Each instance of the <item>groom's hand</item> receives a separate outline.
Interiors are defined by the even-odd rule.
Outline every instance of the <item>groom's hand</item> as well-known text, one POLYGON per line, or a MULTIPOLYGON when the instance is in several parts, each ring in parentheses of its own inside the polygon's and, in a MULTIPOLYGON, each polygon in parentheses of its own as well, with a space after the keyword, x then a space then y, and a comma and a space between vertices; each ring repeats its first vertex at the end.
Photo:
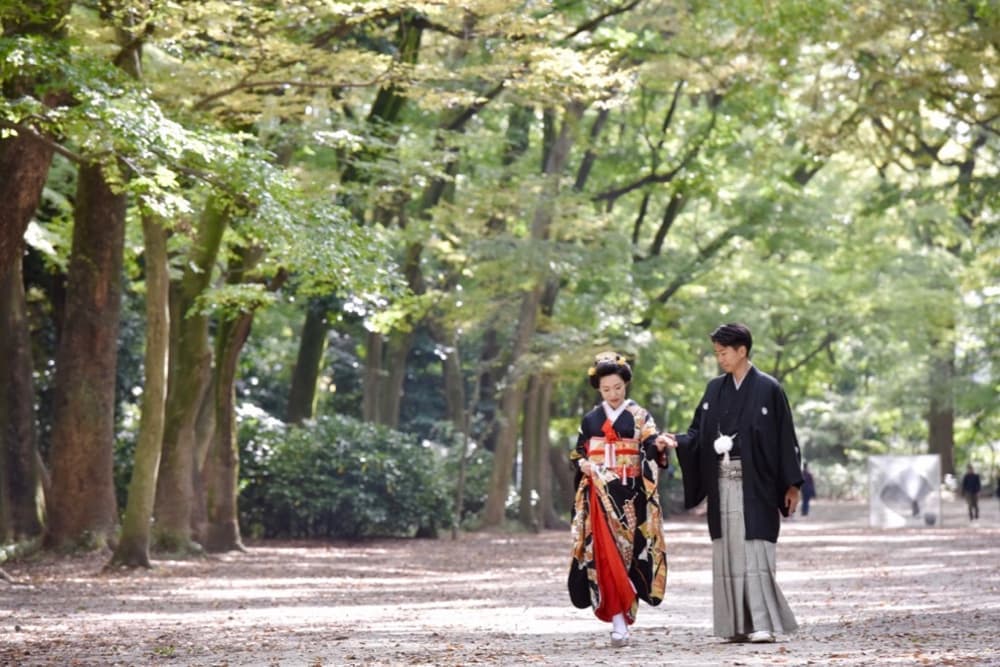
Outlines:
POLYGON ((800 496, 800 492, 799 488, 795 486, 790 486, 786 492, 785 497, 785 507, 789 514, 793 514, 799 502, 800 496))

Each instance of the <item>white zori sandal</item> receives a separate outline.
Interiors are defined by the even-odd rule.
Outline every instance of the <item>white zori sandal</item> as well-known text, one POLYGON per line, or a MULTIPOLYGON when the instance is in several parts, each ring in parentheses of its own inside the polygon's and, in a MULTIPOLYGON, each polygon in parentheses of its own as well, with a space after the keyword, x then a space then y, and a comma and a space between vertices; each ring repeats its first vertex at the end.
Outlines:
POLYGON ((612 631, 610 635, 610 646, 616 648, 620 648, 627 645, 631 636, 631 632, 620 633, 616 631, 612 631))

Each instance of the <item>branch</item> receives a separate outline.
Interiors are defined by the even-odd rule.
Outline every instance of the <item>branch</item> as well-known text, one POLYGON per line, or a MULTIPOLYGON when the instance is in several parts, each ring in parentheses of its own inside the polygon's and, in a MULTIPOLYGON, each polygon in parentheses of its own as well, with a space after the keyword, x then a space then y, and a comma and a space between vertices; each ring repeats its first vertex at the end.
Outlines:
POLYGON ((650 249, 650 254, 654 256, 659 256, 662 251, 662 247, 666 236, 687 202, 683 189, 682 187, 679 191, 675 191, 672 196, 665 210, 661 224, 656 233, 650 249))
MULTIPOLYGON (((367 24, 396 19, 408 10, 391 11, 384 8, 373 13, 362 23, 352 23, 344 21, 335 25, 331 28, 315 37, 312 42, 313 48, 324 48, 331 42, 342 38, 348 35, 354 30, 367 24)), ((454 30, 443 25, 431 21, 421 15, 413 18, 412 23, 420 28, 442 33, 460 39, 465 39, 469 36, 463 31, 454 30)))
POLYGON ((498 96, 505 88, 508 81, 516 77, 516 72, 508 79, 504 79, 491 90, 484 95, 476 102, 470 105, 460 112, 453 118, 443 125, 442 129, 450 131, 461 131, 467 122, 472 118, 490 102, 498 96))
POLYGON ((822 352, 828 349, 836 341, 837 337, 834 333, 828 332, 818 346, 811 351, 796 363, 781 373, 779 369, 775 369, 775 378, 781 379, 790 375, 807 364, 822 352))
MULTIPOLYGON (((679 272, 665 289, 652 300, 656 303, 664 304, 682 287, 688 283, 695 275, 695 268, 700 264, 713 257, 721 251, 730 239, 742 233, 744 225, 738 224, 721 233, 707 245, 699 251, 697 255, 683 270, 679 272)), ((648 328, 652 322, 652 317, 647 313, 637 325, 643 328, 648 328)))
POLYGON ((596 195, 591 199, 594 201, 601 201, 614 200, 635 190, 654 183, 667 183, 671 181, 697 156, 714 127, 717 117, 716 107, 713 107, 711 119, 707 127, 695 144, 688 152, 677 166, 665 173, 651 173, 640 179, 624 186, 603 192, 596 195))
POLYGON ((455 30, 441 24, 430 21, 423 15, 414 18, 413 23, 414 25, 423 29, 444 34, 460 40, 466 40, 470 38, 470 33, 464 30, 455 30))
POLYGON ((803 187, 808 184, 817 173, 827 164, 821 160, 814 163, 814 166, 808 167, 805 162, 798 165, 793 172, 792 177, 797 184, 803 187))
POLYGON ((610 111, 606 108, 602 108, 591 127, 588 147, 585 152, 579 168, 573 188, 574 191, 581 192, 585 185, 597 156, 592 147, 603 130, 610 115, 610 111))
POLYGON ((592 19, 580 25, 560 41, 567 41, 580 34, 586 32, 591 32, 607 19, 617 15, 622 14, 636 7, 642 0, 632 0, 629 2, 620 6, 609 8, 606 12, 599 14, 592 19))
POLYGON ((661 138, 658 144, 658 148, 663 146, 664 141, 663 137, 672 122, 673 117, 676 111, 681 93, 685 84, 685 80, 681 79, 677 83, 667 112, 661 127, 661 138))
POLYGON ((0 119, 0 128, 15 130, 18 134, 22 134, 42 144, 76 164, 85 164, 90 161, 83 156, 65 147, 53 139, 41 133, 34 128, 27 126, 0 119))
POLYGON ((318 82, 294 80, 284 80, 244 81, 206 96, 193 105, 193 109, 202 109, 215 100, 241 90, 250 90, 260 88, 287 87, 312 88, 353 88, 368 87, 380 82, 388 75, 389 70, 369 81, 357 83, 329 82, 318 82))

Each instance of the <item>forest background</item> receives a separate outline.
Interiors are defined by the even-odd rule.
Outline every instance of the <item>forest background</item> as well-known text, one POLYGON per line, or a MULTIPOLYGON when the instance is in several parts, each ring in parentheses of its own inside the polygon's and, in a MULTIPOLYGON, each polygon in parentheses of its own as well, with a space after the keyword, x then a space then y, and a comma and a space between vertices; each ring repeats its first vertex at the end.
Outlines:
MULTIPOLYGON (((566 460, 581 415, 597 401, 585 374, 596 351, 625 353, 637 372, 630 393, 666 430, 685 430, 705 382, 717 372, 707 333, 723 321, 745 321, 755 333, 754 363, 783 382, 793 406, 802 450, 826 495, 863 494, 868 455, 939 453, 946 475, 972 463, 991 476, 1000 446, 998 150, 1000 6, 987 0, 766 1, 338 2, 1 0, 0 5, 0 374, 0 536, 4 557, 28 549, 114 548, 114 562, 148 566, 150 548, 177 553, 241 548, 243 536, 427 535, 518 520, 533 529, 563 525, 573 488, 566 460)), ((677 508, 668 477, 663 478, 668 509, 677 508)))

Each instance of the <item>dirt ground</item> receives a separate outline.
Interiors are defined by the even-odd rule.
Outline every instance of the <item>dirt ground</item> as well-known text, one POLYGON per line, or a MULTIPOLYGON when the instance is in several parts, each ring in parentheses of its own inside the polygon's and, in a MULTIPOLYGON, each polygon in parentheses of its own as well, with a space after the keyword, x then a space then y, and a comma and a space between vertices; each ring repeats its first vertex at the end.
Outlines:
POLYGON ((656 608, 641 604, 630 647, 609 649, 607 627, 586 610, 573 609, 564 588, 570 535, 562 530, 535 534, 493 532, 464 535, 458 540, 383 540, 360 543, 258 543, 243 552, 190 561, 157 561, 152 571, 101 574, 102 556, 70 559, 38 558, 4 567, 19 585, 0 582, 0 664, 32 666, 97 665, 626 665, 1000 665, 1000 509, 994 499, 984 499, 981 520, 971 526, 961 502, 947 502, 942 527, 877 531, 868 527, 865 505, 818 501, 809 517, 786 522, 778 546, 778 578, 802 628, 772 645, 728 644, 711 636, 710 547, 703 516, 671 516, 666 523, 669 565, 668 598, 656 608))

